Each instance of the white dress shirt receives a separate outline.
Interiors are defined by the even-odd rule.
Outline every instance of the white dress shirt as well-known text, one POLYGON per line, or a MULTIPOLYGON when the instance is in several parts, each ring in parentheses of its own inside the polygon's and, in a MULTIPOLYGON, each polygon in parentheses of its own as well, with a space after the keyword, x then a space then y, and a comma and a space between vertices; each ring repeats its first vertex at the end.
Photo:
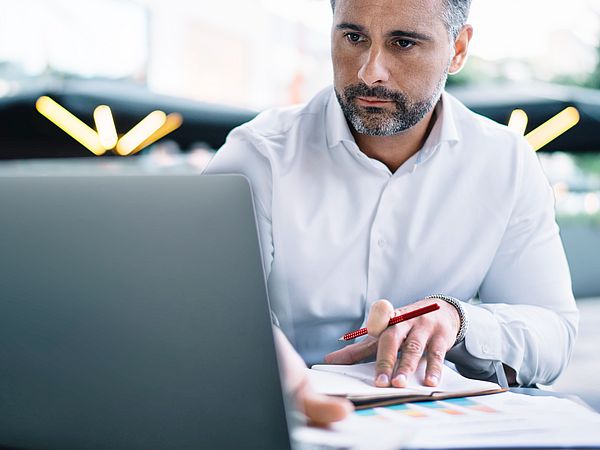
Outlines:
POLYGON ((382 163, 363 154, 355 142, 331 87, 315 96, 307 105, 266 111, 232 131, 204 173, 240 173, 250 180, 254 194, 262 251, 272 307, 293 344, 308 363, 322 361, 325 354, 343 346, 336 338, 363 325, 372 302, 385 297, 398 308, 433 294, 443 294, 463 300, 470 324, 464 343, 455 347, 448 355, 463 373, 481 377, 490 376, 491 361, 498 359, 516 370, 519 384, 548 383, 555 379, 567 364, 576 335, 578 314, 572 293, 570 275, 555 219, 553 194, 535 154, 523 138, 504 127, 470 111, 446 92, 434 111, 435 123, 423 147, 393 173, 382 163), (480 305, 469 301, 479 296, 480 305))

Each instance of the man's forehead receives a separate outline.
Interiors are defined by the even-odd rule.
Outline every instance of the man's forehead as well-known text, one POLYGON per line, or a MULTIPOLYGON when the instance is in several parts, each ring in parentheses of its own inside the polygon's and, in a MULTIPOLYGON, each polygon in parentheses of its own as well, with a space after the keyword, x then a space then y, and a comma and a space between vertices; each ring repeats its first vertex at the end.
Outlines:
POLYGON ((430 27, 435 23, 441 23, 441 10, 444 0, 336 0, 334 18, 335 23, 345 22, 368 26, 372 23, 384 23, 388 26, 417 27, 421 26, 430 27))

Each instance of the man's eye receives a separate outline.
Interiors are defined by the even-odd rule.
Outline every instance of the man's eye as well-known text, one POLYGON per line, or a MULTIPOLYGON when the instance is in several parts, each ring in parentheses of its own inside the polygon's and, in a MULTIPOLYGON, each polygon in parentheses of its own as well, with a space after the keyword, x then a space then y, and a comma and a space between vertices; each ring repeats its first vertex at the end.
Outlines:
POLYGON ((401 48, 406 49, 411 47, 415 45, 415 42, 408 40, 404 39, 400 39, 400 40, 395 41, 395 45, 401 48))
POLYGON ((345 36, 348 41, 352 43, 358 43, 362 41, 362 37, 360 34, 354 33, 346 33, 345 36))

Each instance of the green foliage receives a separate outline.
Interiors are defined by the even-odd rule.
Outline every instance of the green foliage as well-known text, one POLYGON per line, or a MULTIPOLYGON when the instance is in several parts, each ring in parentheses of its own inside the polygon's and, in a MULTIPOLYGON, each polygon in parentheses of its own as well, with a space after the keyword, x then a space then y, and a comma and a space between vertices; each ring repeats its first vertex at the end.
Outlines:
POLYGON ((600 89, 600 41, 596 51, 597 57, 597 61, 596 66, 593 72, 589 76, 585 84, 586 86, 591 88, 600 89))
POLYGON ((448 77, 447 86, 460 86, 484 82, 497 81, 506 81, 506 78, 495 62, 487 61, 476 56, 471 56, 462 70, 458 73, 448 77))
POLYGON ((450 75, 447 80, 447 86, 461 86, 473 83, 475 80, 475 74, 469 69, 465 68, 465 69, 454 75, 450 75))
POLYGON ((585 173, 593 175, 600 177, 600 155, 597 153, 572 153, 570 156, 574 159, 577 166, 580 169, 585 173))
POLYGON ((595 89, 600 89, 600 42, 599 40, 596 50, 596 65, 594 69, 591 73, 585 73, 564 75, 558 76, 553 79, 553 82, 560 84, 580 86, 595 89))
POLYGON ((585 225, 591 228, 596 229, 600 231, 600 214, 592 214, 592 215, 583 213, 575 214, 567 214, 561 213, 557 211, 556 216, 557 223, 560 227, 572 225, 585 225))

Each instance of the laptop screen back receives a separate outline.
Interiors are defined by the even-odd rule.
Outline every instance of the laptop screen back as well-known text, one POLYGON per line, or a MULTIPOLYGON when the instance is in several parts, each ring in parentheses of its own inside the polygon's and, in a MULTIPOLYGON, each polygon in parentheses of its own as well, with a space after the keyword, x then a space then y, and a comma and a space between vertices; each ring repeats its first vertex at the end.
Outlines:
POLYGON ((82 449, 290 448, 270 322, 265 284, 248 181, 238 176, 96 176, 92 177, 0 177, 0 431, 0 447, 82 449))

